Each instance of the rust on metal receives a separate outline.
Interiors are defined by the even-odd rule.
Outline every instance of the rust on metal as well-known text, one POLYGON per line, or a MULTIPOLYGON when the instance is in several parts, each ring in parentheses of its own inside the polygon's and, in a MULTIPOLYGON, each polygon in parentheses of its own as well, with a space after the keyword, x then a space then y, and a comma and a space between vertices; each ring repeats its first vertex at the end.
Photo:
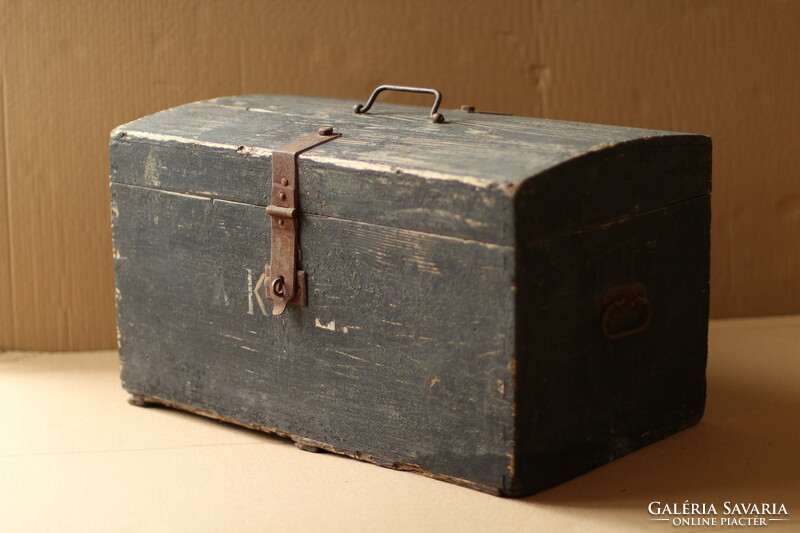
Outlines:
MULTIPOLYGON (((307 292, 306 275, 304 271, 298 269, 297 274, 297 281, 294 295, 288 305, 295 305, 303 307, 307 306, 307 292)), ((272 300, 272 291, 270 287, 265 287, 265 290, 267 299, 272 300)), ((267 279, 270 279, 269 265, 266 265, 266 275, 267 279)), ((278 277, 271 282, 274 284, 280 281, 278 277)))
POLYGON ((281 315, 289 304, 303 306, 307 305, 305 274, 297 269, 297 232, 298 228, 297 209, 297 157, 301 153, 340 136, 331 126, 322 126, 317 133, 305 136, 275 150, 272 155, 271 203, 265 208, 271 219, 271 243, 270 264, 265 265, 265 274, 268 281, 265 285, 266 298, 273 301, 272 315, 281 315))

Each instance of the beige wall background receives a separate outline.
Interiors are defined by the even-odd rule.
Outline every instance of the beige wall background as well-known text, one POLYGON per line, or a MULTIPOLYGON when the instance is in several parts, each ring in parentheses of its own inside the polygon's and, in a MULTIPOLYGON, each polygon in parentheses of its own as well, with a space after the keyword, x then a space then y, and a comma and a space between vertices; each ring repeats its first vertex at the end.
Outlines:
MULTIPOLYGON (((800 3, 777 0, 681 0, 661 3, 644 0, 539 0, 520 2, 417 1, 310 2, 144 1, 0 1, 0 349, 86 349, 116 346, 107 178, 107 135, 114 126, 165 108, 200 99, 242 93, 296 93, 364 100, 375 86, 384 83, 431 86, 443 91, 445 109, 469 103, 483 109, 533 116, 703 133, 714 138, 712 313, 715 317, 800 313, 800 72, 800 3)), ((412 96, 397 101, 428 103, 412 96)))

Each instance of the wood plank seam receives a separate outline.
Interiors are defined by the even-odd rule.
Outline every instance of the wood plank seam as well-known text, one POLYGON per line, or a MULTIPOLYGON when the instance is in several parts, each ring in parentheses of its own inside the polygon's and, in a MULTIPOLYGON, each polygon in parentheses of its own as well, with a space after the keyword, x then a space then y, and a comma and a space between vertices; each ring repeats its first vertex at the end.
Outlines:
MULTIPOLYGON (((367 222, 340 217, 327 216, 316 213, 301 212, 300 217, 310 217, 322 220, 337 220, 366 226, 384 228, 428 236, 433 236, 444 239, 449 239, 464 243, 473 243, 482 245, 488 248, 506 249, 513 248, 513 245, 500 244, 479 240, 453 236, 427 231, 423 231, 405 228, 397 226, 367 222)), ((221 203, 251 207, 259 209, 265 209, 265 207, 245 202, 240 202, 232 200, 212 197, 191 193, 184 193, 126 183, 114 182, 115 186, 154 192, 194 199, 199 200, 205 200, 214 203, 220 202, 221 203)), ((302 223, 299 230, 302 232, 302 223)))

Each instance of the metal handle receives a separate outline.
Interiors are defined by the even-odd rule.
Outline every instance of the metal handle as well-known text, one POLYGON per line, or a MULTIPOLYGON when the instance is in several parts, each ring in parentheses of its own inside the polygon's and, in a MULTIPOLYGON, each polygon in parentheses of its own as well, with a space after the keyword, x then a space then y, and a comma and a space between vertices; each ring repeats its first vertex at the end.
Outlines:
POLYGON ((602 327, 604 336, 609 340, 616 340, 635 335, 644 331, 649 325, 652 319, 652 308, 649 301, 643 297, 637 297, 631 300, 617 300, 609 304, 604 311, 602 319, 602 327), (621 328, 614 330, 610 326, 615 320, 625 324, 621 328), (632 317, 637 323, 632 324, 628 323, 623 323, 632 317))
POLYGON ((653 313, 652 306, 647 296, 646 289, 641 283, 629 286, 617 288, 606 293, 600 298, 601 326, 603 336, 607 339, 612 341, 632 336, 640 333, 647 329, 652 320, 653 313))
POLYGON ((370 110, 378 95, 382 92, 387 90, 403 92, 431 94, 435 96, 435 100, 430 112, 430 118, 435 123, 444 123, 444 117, 438 111, 442 98, 442 94, 438 91, 434 89, 388 85, 382 85, 375 89, 368 100, 365 105, 357 104, 353 107, 354 113, 358 114, 365 113, 370 110))

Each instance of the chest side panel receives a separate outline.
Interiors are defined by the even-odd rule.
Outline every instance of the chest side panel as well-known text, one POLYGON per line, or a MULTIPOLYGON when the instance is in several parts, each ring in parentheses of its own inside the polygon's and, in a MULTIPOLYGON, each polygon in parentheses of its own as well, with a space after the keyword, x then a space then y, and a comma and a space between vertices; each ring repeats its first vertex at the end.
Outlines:
POLYGON ((264 208, 114 183, 111 188, 122 380, 128 391, 215 413, 221 417, 317 441, 388 466, 428 470, 492 491, 505 486, 513 439, 511 360, 513 326, 512 248, 316 216, 300 217, 301 267, 308 276, 308 308, 289 307, 282 316, 273 316, 261 289, 263 265, 269 262, 269 221, 264 208))
POLYGON ((520 459, 520 493, 532 493, 587 471, 698 422, 704 410, 708 320, 710 197, 706 195, 679 204, 521 247, 518 304, 519 403, 520 459))

